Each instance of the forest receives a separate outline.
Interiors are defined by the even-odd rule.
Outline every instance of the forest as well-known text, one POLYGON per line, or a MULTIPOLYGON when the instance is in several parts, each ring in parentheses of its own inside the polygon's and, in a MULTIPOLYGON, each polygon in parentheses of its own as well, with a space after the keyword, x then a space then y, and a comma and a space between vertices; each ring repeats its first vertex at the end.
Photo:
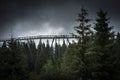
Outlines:
POLYGON ((56 42, 54 46, 49 45, 49 40, 47 40, 46 44, 44 43, 40 40, 38 45, 36 48, 36 44, 34 40, 29 40, 26 42, 21 42, 11 38, 12 39, 8 42, 4 41, 2 45, 2 47, 0 47, 0 80, 120 80, 120 33, 118 32, 114 32, 109 22, 110 22, 110 18, 108 17, 107 16, 107 12, 101 9, 99 9, 97 13, 94 21, 95 23, 90 22, 94 19, 89 19, 88 10, 81 8, 81 10, 79 14, 78 12, 78 17, 76 21, 79 24, 72 28, 76 31, 76 34, 71 32, 73 34, 70 34, 78 37, 78 41, 72 43, 68 45, 65 42, 65 40, 63 40, 63 44, 61 45, 57 43, 56 42))

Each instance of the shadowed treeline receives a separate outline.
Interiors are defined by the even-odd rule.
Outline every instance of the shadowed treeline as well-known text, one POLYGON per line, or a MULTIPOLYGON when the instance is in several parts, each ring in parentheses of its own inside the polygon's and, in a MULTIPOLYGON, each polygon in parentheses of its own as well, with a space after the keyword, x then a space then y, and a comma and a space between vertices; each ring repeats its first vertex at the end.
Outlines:
POLYGON ((68 45, 67 46, 64 39, 62 45, 55 43, 54 47, 53 45, 49 45, 48 39, 46 44, 44 43, 40 40, 38 45, 36 48, 36 43, 32 40, 30 39, 25 43, 12 39, 8 42, 4 42, 1 47, 0 50, 0 80, 120 80, 120 67, 119 69, 120 63, 120 34, 118 33, 116 38, 114 32, 112 32, 112 27, 109 26, 109 18, 107 18, 107 12, 106 12, 101 9, 97 12, 97 18, 96 18, 94 26, 92 26, 88 23, 92 20, 87 18, 88 17, 88 13, 86 9, 82 8, 81 7, 81 11, 78 15, 78 17, 77 22, 80 24, 74 27, 74 28, 77 33, 78 34, 73 34, 71 35, 79 37, 78 42, 76 42, 72 43, 68 45))

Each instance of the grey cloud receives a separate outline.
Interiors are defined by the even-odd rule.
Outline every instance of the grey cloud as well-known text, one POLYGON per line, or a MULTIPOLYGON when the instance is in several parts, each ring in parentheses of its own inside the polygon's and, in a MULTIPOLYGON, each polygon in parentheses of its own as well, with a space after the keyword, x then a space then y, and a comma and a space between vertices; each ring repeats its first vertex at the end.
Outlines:
MULTIPOLYGON (((119 22, 120 18, 119 12, 120 14, 119 7, 120 6, 119 3, 120 1, 118 0, 112 1, 114 0, 1 0, 0 3, 0 37, 7 37, 7 36, 10 32, 11 27, 12 28, 14 33, 18 35, 18 34, 22 33, 22 32, 27 34, 27 32, 34 30, 38 31, 38 32, 42 30, 40 29, 44 29, 42 25, 45 23, 49 22, 50 24, 50 28, 54 29, 62 27, 64 29, 63 32, 64 33, 68 33, 74 31, 73 28, 76 24, 75 23, 75 19, 77 18, 77 14, 78 14, 82 5, 84 5, 86 9, 87 7, 90 13, 90 17, 95 18, 96 18, 96 10, 97 12, 99 8, 102 8, 106 10, 111 18, 111 22, 115 25, 115 29, 119 29, 118 32, 120 29, 120 28, 118 28, 120 24, 119 22), (116 5, 118 6, 115 6, 116 5)), ((48 30, 43 30, 46 31, 48 30)))

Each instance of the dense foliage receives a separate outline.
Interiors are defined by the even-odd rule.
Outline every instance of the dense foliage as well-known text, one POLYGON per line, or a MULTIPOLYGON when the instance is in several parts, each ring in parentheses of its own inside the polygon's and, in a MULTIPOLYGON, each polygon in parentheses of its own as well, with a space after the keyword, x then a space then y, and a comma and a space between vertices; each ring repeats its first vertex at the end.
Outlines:
POLYGON ((120 33, 118 33, 116 37, 115 35, 116 34, 112 32, 112 27, 109 26, 109 18, 107 18, 107 12, 106 12, 101 9, 97 12, 97 17, 95 21, 95 24, 91 25, 92 23, 90 24, 91 19, 88 18, 88 12, 86 9, 82 8, 80 13, 78 15, 78 20, 77 18, 78 25, 74 27, 74 28, 77 33, 78 34, 72 34, 78 37, 78 42, 74 42, 68 45, 66 44, 64 38, 62 44, 57 43, 55 40, 55 44, 50 45, 49 40, 47 40, 46 44, 41 41, 41 38, 38 45, 36 48, 36 44, 33 40, 29 40, 26 42, 21 42, 17 40, 12 39, 8 42, 4 41, 2 46, 0 49, 0 80, 120 80, 120 51, 120 33))

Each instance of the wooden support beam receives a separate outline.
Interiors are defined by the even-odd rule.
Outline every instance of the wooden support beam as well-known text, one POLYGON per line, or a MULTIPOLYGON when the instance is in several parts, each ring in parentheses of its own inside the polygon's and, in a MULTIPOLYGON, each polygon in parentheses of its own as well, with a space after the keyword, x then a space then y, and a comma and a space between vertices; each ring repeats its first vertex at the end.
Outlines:
MULTIPOLYGON (((12 38, 15 40, 23 40, 36 39, 73 39, 78 38, 78 37, 71 35, 40 35, 38 36, 32 36, 22 37, 12 38)), ((10 38, 8 39, 1 39, 0 42, 6 41, 10 41, 12 39, 10 38)))

